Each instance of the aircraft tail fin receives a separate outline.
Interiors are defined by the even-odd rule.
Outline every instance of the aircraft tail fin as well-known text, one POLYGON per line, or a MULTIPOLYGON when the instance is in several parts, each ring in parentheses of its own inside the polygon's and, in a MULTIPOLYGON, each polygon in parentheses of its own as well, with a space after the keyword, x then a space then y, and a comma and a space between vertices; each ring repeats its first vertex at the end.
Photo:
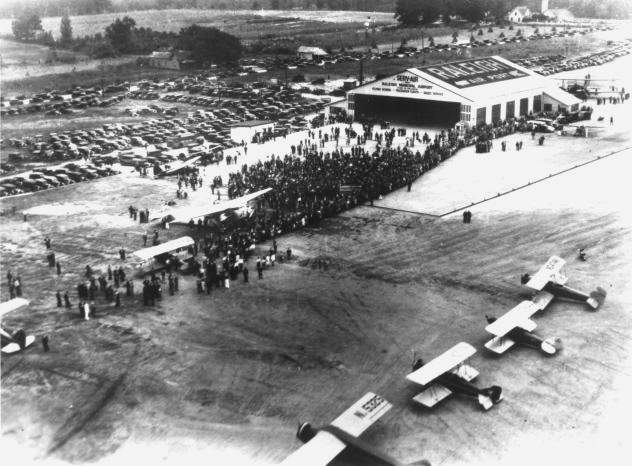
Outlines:
POLYGON ((561 339, 555 337, 546 339, 541 343, 540 347, 543 352, 548 355, 554 355, 562 349, 562 344, 561 339))
POLYGON ((496 404, 502 400, 502 388, 498 386, 492 386, 488 388, 481 389, 478 396, 478 401, 481 406, 486 410, 488 410, 496 404))
POLYGON ((607 297, 607 293, 602 287, 597 287, 596 291, 590 292, 590 298, 586 302, 593 310, 597 310, 605 301, 606 295, 607 297))

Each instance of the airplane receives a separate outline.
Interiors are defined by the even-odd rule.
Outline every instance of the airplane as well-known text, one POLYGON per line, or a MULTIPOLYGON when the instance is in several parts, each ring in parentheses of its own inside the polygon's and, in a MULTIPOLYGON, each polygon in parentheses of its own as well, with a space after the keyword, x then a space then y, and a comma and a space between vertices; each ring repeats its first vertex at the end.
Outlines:
POLYGON ((469 343, 460 342, 438 357, 425 364, 421 359, 417 359, 413 365, 413 372, 407 375, 407 379, 420 385, 424 386, 424 390, 413 398, 413 400, 428 408, 432 408, 438 403, 452 394, 457 393, 476 398, 478 402, 485 410, 489 410, 503 399, 501 387, 495 386, 479 389, 470 382, 480 374, 477 370, 463 363, 477 351, 469 343))
MULTIPOLYGON (((22 328, 12 333, 4 328, 0 327, 1 352, 7 354, 11 354, 23 350, 35 342, 35 336, 27 335, 22 328)), ((29 304, 28 300, 21 298, 15 298, 8 301, 0 303, 0 319, 6 314, 19 309, 29 304)))
POLYGON ((384 453, 378 451, 372 446, 358 438, 362 433, 393 407, 391 404, 381 396, 368 392, 327 426, 315 428, 308 423, 301 423, 295 436, 305 444, 292 453, 280 465, 285 466, 324 466, 330 462, 348 446, 355 448, 387 464, 402 466, 400 462, 384 453))
POLYGON ((485 344, 485 348, 500 355, 516 344, 520 344, 526 346, 539 349, 546 355, 555 355, 561 348, 561 343, 559 339, 555 338, 543 339, 531 332, 536 328, 536 323, 529 318, 540 309, 534 302, 525 300, 513 308, 504 315, 498 319, 486 316, 488 324, 485 329, 495 337, 485 344))
POLYGON ((557 256, 552 256, 548 260, 532 278, 527 272, 521 278, 521 283, 527 287, 537 291, 533 300, 539 309, 543 309, 555 297, 584 302, 593 310, 597 310, 604 302, 607 294, 606 291, 599 287, 588 295, 565 285, 569 278, 563 272, 565 261, 557 256))
POLYGON ((194 165, 201 157, 200 156, 194 157, 187 160, 170 162, 164 165, 164 168, 159 165, 158 166, 156 175, 160 177, 168 176, 177 174, 181 171, 185 169, 194 165))
MULTIPOLYGON (((241 216, 247 215, 250 210, 248 206, 249 202, 271 191, 273 188, 268 188, 217 204, 199 206, 186 206, 174 209, 168 214, 160 219, 162 223, 187 223, 193 220, 200 218, 217 215, 235 213, 241 216)), ((151 220, 156 220, 159 218, 155 218, 151 220)))

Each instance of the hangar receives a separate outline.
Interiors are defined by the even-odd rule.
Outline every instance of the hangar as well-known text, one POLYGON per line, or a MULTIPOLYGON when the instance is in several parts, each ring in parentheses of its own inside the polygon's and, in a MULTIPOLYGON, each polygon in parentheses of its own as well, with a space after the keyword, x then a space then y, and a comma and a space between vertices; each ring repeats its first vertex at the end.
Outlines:
POLYGON ((437 125, 447 127, 461 122, 469 126, 496 123, 505 119, 545 111, 575 111, 579 109, 580 100, 559 88, 554 80, 543 76, 499 56, 492 56, 409 69, 389 77, 368 83, 352 90, 347 93, 347 111, 357 120, 384 120, 419 125, 437 125))

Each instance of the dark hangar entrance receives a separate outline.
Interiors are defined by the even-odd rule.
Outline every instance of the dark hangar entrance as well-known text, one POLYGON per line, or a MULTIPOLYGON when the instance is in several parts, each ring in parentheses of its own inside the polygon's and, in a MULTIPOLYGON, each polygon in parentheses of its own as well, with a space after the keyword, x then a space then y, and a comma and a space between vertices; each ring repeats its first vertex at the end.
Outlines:
POLYGON ((355 94, 354 101, 355 119, 360 121, 375 120, 384 120, 395 123, 408 124, 419 126, 438 126, 453 127, 460 119, 460 103, 395 97, 360 94, 355 94))

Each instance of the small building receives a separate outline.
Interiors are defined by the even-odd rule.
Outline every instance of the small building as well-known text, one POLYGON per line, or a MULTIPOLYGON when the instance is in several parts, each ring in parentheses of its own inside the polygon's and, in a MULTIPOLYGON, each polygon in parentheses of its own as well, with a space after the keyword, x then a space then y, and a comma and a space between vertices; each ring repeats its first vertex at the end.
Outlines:
POLYGON ((270 121, 260 120, 252 120, 233 124, 230 127, 230 134, 231 140, 237 143, 251 143, 257 133, 261 134, 274 131, 274 123, 270 121))
POLYGON ((567 9, 563 8, 558 8, 556 9, 549 9, 543 12, 542 14, 551 20, 558 22, 562 22, 571 21, 575 19, 575 17, 572 12, 567 9))
POLYGON ((142 63, 150 67, 154 68, 178 70, 193 68, 195 61, 190 59, 191 55, 188 52, 180 50, 172 50, 170 51, 155 51, 143 59, 142 63))
POLYGON ((510 11, 507 15, 507 17, 510 22, 519 23, 523 22, 525 18, 529 18, 532 14, 530 9, 526 6, 517 6, 510 11))
POLYGON ((350 90, 358 86, 358 81, 354 78, 347 78, 343 80, 343 88, 345 91, 350 90))
POLYGON ((301 58, 309 60, 313 60, 315 58, 328 56, 327 52, 322 49, 323 48, 316 47, 300 46, 297 51, 297 55, 301 58))

